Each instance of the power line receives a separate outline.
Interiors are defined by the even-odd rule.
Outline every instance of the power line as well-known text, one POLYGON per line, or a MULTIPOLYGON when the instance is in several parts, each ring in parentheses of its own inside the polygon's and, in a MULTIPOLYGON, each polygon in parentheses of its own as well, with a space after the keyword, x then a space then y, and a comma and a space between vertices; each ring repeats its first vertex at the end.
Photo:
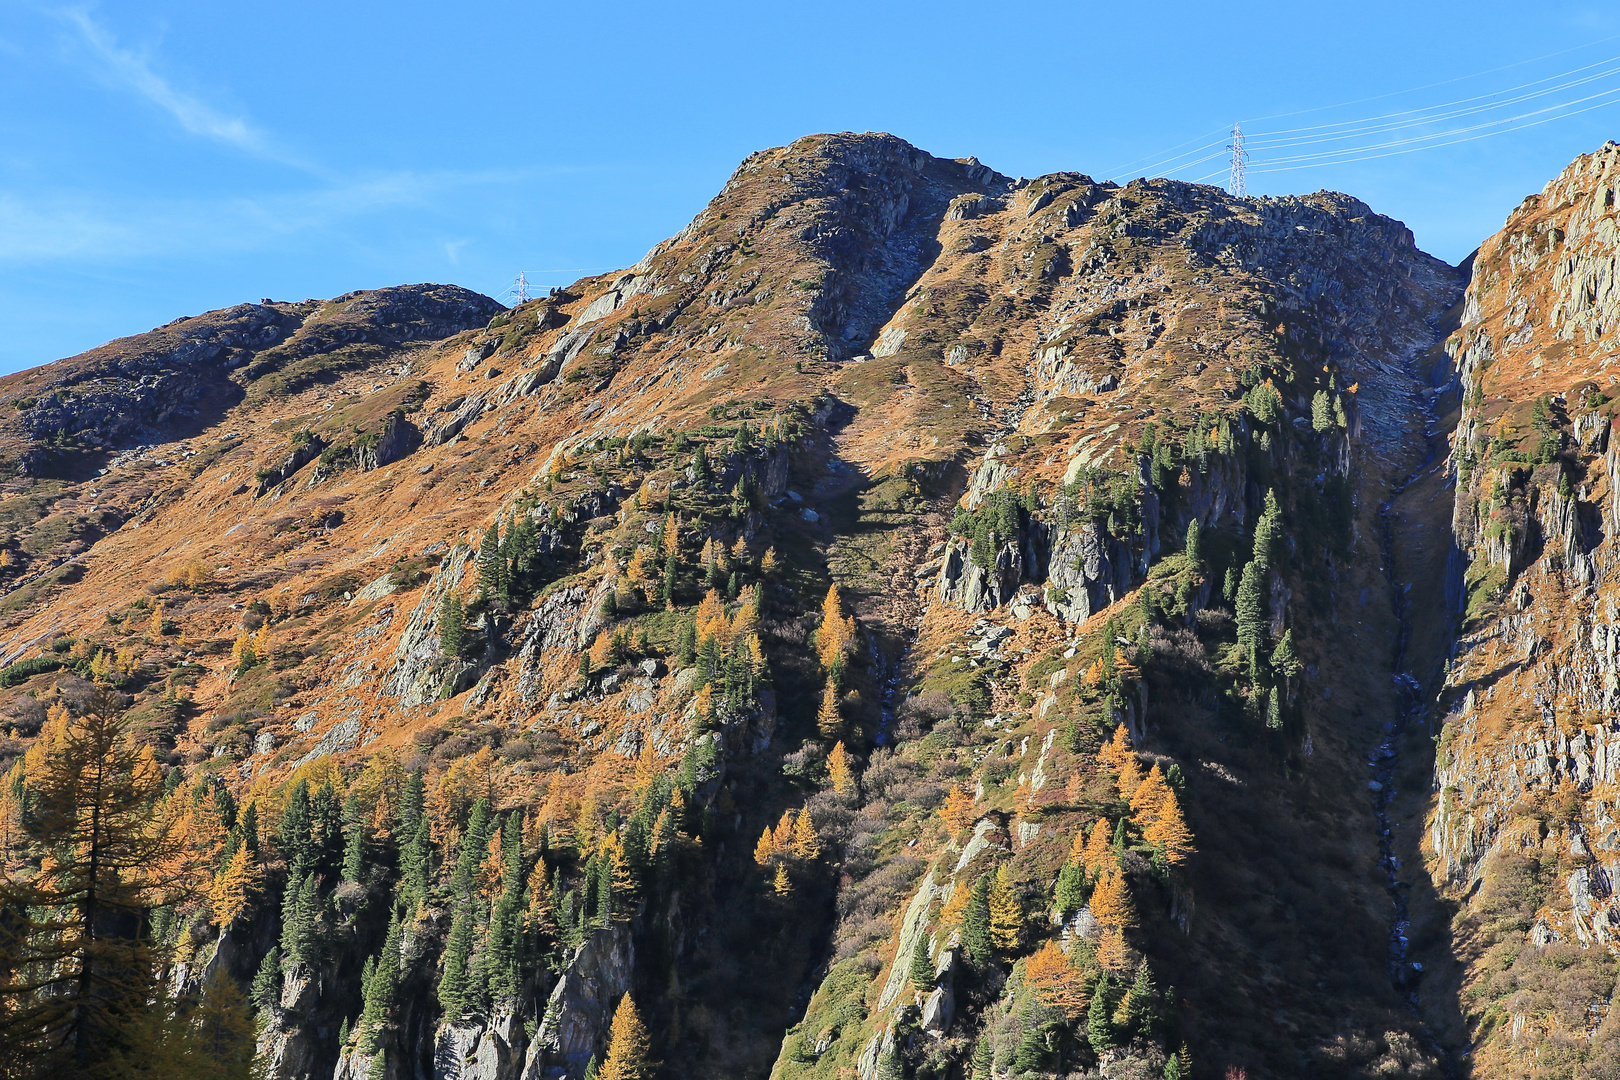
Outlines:
MULTIPOLYGON (((1384 157, 1468 141, 1576 115, 1609 103, 1606 99, 1620 90, 1614 87, 1509 116, 1403 138, 1378 140, 1383 137, 1488 114, 1592 85, 1620 75, 1620 55, 1502 89, 1423 107, 1396 111, 1358 119, 1256 133, 1241 133, 1241 151, 1262 154, 1260 166, 1246 171, 1265 173, 1384 157), (1268 152, 1316 146, 1324 149, 1268 160, 1268 152), (1575 109, 1595 100, 1600 104, 1575 109), (1356 144, 1331 147, 1335 142, 1356 144)), ((1196 182, 1206 182, 1226 173, 1231 183, 1242 179, 1230 160, 1240 133, 1236 125, 1229 142, 1208 142, 1205 135, 1166 150, 1144 172, 1164 168, 1163 176, 1181 174, 1220 157, 1228 159, 1222 169, 1202 176, 1196 182)), ((1298 115, 1398 96, 1491 74, 1618 39, 1614 34, 1594 42, 1419 87, 1259 119, 1298 115)), ((1133 163, 1106 175, 1116 177, 1133 163)))

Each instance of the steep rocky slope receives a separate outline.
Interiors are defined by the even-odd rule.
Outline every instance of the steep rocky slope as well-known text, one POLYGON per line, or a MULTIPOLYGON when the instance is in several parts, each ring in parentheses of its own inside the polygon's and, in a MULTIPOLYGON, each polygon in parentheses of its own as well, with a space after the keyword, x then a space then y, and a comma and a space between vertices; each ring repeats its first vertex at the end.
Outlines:
MULTIPOLYGON (((1240 199, 1167 180, 1101 185, 1078 173, 1014 181, 972 160, 940 160, 887 135, 819 135, 751 156, 690 226, 632 266, 507 311, 462 290, 423 286, 216 312, 0 381, 0 451, 6 458, 0 652, 11 757, 83 706, 92 678, 116 685, 172 779, 163 803, 206 890, 163 897, 151 931, 177 993, 224 972, 254 994, 260 1059, 274 1077, 577 1077, 608 1049, 609 1017, 628 990, 669 1076, 1223 1076, 1443 1075, 1465 1030, 1436 931, 1446 912, 1380 851, 1380 828, 1410 865, 1398 823, 1423 814, 1427 740, 1396 737, 1450 640, 1443 592, 1449 495, 1427 461, 1465 275, 1415 249, 1409 231, 1345 195, 1240 199)), ((1464 890, 1494 841, 1442 803, 1443 888, 1464 890)), ((1595 468, 1559 504, 1563 531, 1589 529, 1562 565, 1596 575, 1590 506, 1610 482, 1595 468)), ((1456 348, 1489 349, 1478 280, 1456 348)), ((1475 395, 1462 416, 1464 439, 1486 430, 1475 395)), ((39 854, 16 847, 10 868, 27 876, 39 854)))
POLYGON ((1460 329, 1446 342, 1460 373, 1462 397, 1449 466, 1456 483, 1453 592, 1462 625, 1441 698, 1434 789, 1424 848, 1433 880, 1455 906, 1449 993, 1460 987, 1467 1036, 1475 1043, 1478 1075, 1607 1076, 1620 1060, 1620 1018, 1612 1010, 1615 970, 1612 945, 1620 920, 1613 893, 1620 839, 1615 830, 1616 709, 1614 544, 1620 489, 1614 438, 1614 327, 1620 308, 1613 290, 1617 248, 1615 197, 1620 148, 1612 143, 1580 159, 1520 206, 1478 252, 1460 329))

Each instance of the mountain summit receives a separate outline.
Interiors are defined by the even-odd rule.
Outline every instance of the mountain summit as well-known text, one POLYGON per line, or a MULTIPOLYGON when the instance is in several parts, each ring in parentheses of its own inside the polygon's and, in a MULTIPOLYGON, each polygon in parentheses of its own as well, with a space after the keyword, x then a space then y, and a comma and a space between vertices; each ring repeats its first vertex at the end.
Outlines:
POLYGON ((1614 472, 1603 364, 1613 246, 1612 145, 1556 180, 1461 270, 1418 251, 1407 228, 1341 193, 1254 199, 1166 179, 1102 184, 1076 172, 1016 181, 970 159, 938 159, 890 135, 838 133, 750 155, 698 217, 635 264, 509 309, 455 286, 421 285, 214 311, 0 380, 0 696, 6 928, 0 1013, 15 1075, 173 1059, 285 1078, 1009 1077, 1453 1076, 1474 1047, 1476 1075, 1519 1075, 1529 1061, 1603 1062, 1609 1000, 1608 783, 1604 524, 1614 472), (146 853, 119 865, 118 918, 84 914, 82 881, 97 848, 146 853), (85 814, 116 796, 123 829, 84 839, 85 814))

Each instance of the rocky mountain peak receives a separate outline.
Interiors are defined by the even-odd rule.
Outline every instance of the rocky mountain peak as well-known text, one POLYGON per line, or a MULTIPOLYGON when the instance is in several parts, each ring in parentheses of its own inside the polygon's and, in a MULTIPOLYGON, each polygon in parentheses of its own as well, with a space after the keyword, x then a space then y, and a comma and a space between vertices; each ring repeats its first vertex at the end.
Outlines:
POLYGON ((1614 651, 1607 537, 1620 527, 1609 398, 1614 144, 1570 166, 1460 269, 1421 252, 1407 227, 1340 193, 1252 199, 1169 179, 1100 184, 1079 171, 1013 180, 972 159, 940 159, 886 133, 831 133, 751 154, 689 225, 637 262, 509 309, 455 286, 417 285, 213 311, 0 381, 0 753, 14 770, 0 792, 8 897, 55 888, 64 847, 29 802, 70 759, 31 752, 107 715, 153 762, 127 768, 177 886, 139 877, 151 948, 128 953, 182 1003, 227 979, 249 995, 258 1065, 277 1078, 551 1078, 608 1075, 860 1077, 1448 1076, 1471 1047, 1476 1075, 1520 1075, 1561 1047, 1593 1064, 1606 1054, 1611 893, 1614 651))

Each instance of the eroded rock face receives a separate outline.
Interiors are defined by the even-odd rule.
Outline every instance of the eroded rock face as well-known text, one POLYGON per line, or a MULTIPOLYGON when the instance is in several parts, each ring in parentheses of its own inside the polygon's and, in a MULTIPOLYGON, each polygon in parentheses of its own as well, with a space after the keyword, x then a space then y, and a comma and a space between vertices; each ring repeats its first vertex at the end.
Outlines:
MULTIPOLYGON (((1467 957, 1462 986, 1483 1011, 1500 1010, 1506 1021, 1481 1031, 1475 1068, 1505 1076, 1532 1062, 1550 1040, 1612 1030, 1608 1000, 1542 1013, 1528 1026, 1522 993, 1552 963, 1573 976, 1606 966, 1620 919, 1613 887, 1620 868, 1620 832, 1615 826, 1620 735, 1611 718, 1617 704, 1620 580, 1616 580, 1616 481, 1608 342, 1620 317, 1613 270, 1620 253, 1614 206, 1620 179, 1620 147, 1613 143, 1577 161, 1517 209, 1477 254, 1461 326, 1446 344, 1458 365, 1463 402, 1449 462, 1458 487, 1452 533, 1457 547, 1455 596, 1464 622, 1442 702, 1443 721, 1426 845, 1432 877, 1462 906, 1455 932, 1467 957), (1505 956, 1518 957, 1505 976, 1490 974, 1505 956)), ((1601 1034, 1577 1055, 1585 1061, 1612 1060, 1620 1044, 1601 1034)))
POLYGON ((438 696, 442 688, 442 676, 445 664, 439 637, 440 610, 444 598, 459 589, 474 551, 468 545, 458 544, 446 554, 412 612, 394 651, 394 661, 382 684, 383 692, 400 699, 402 708, 419 705, 438 696))
POLYGON ((634 942, 624 926, 600 930, 576 950, 546 1002, 536 1037, 527 1054, 521 1074, 522 1080, 541 1080, 557 1069, 565 1069, 571 1075, 581 1073, 591 1057, 605 1053, 607 1033, 618 998, 629 988, 635 961, 634 942))

